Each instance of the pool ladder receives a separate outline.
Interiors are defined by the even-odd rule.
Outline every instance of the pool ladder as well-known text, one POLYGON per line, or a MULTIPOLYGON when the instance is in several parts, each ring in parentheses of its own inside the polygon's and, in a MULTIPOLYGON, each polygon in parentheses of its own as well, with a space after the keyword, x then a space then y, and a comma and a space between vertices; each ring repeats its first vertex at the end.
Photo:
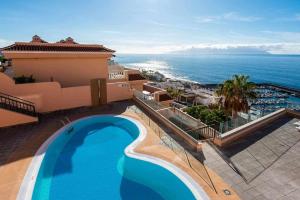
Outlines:
MULTIPOLYGON (((66 116, 65 115, 64 119, 60 120, 60 122, 61 122, 63 126, 65 126, 69 123, 71 123, 71 120, 66 116)), ((71 126, 67 129, 67 133, 70 134, 72 131, 73 133, 74 128, 75 127, 71 126)))
POLYGON ((70 120, 66 115, 63 120, 62 118, 60 121, 62 124, 64 126, 71 122, 70 120))

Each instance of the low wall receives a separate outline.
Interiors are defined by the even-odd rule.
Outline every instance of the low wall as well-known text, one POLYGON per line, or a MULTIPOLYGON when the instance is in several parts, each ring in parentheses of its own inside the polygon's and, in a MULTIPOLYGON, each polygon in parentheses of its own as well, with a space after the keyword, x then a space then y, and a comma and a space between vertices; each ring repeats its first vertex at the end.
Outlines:
POLYGON ((143 90, 143 86, 145 82, 146 84, 147 80, 135 80, 133 81, 129 81, 131 89, 135 89, 139 91, 142 91, 143 90))
POLYGON ((159 91, 165 91, 163 89, 155 87, 156 86, 147 85, 149 84, 144 84, 143 86, 143 90, 148 91, 148 92, 153 93, 159 91))
POLYGON ((91 104, 91 91, 90 86, 79 86, 81 87, 77 87, 61 88, 62 92, 61 108, 63 109, 67 109, 79 107, 84 106, 90 106, 91 104))
POLYGON ((122 79, 109 79, 108 78, 107 83, 112 83, 123 82, 127 80, 124 78, 122 79))
POLYGON ((286 109, 287 113, 292 116, 296 118, 300 119, 300 112, 299 111, 289 110, 291 109, 286 109))
POLYGON ((91 104, 90 86, 81 86, 77 87, 61 88, 60 84, 56 82, 29 83, 27 84, 15 84, 13 80, 9 77, 2 73, 0 73, 0 92, 1 92, 24 99, 32 102, 35 104, 37 112, 49 112, 59 110, 79 107, 84 106, 90 106, 91 104))
POLYGON ((191 136, 187 134, 182 130, 163 116, 157 112, 153 110, 153 109, 137 98, 135 97, 133 97, 133 99, 137 104, 138 105, 152 115, 167 127, 171 129, 174 133, 183 139, 189 146, 198 151, 201 150, 202 146, 202 143, 198 141, 191 136))
POLYGON ((186 114, 181 111, 177 111, 179 110, 176 108, 169 108, 167 109, 159 110, 158 112, 162 115, 166 117, 167 118, 171 118, 176 116, 180 117, 181 121, 187 126, 195 128, 195 127, 199 127, 201 125, 206 126, 200 122, 200 121, 193 118, 186 114))
POLYGON ((190 115, 180 110, 181 109, 174 108, 174 112, 182 118, 190 122, 190 123, 192 122, 194 126, 208 126, 202 122, 201 121, 196 119, 190 115))
MULTIPOLYGON (((14 82, 11 78, 4 74, 0 72, 0 92, 1 92, 24 99, 32 102, 35 104, 37 112, 48 112, 73 108, 85 106, 91 106, 91 89, 89 85, 85 86, 71 87, 62 88, 58 82, 42 82, 38 83, 16 84, 14 82)), ((107 83, 107 102, 119 101, 123 100, 132 99, 133 95, 133 89, 141 90, 144 82, 139 80, 137 81, 125 81, 121 82, 107 83)))
POLYGON ((174 102, 173 100, 166 100, 168 101, 164 101, 158 102, 161 104, 165 106, 171 107, 170 106, 170 104, 174 102))
POLYGON ((162 115, 168 119, 173 118, 171 117, 175 118, 179 117, 182 124, 183 124, 191 130, 193 129, 195 130, 199 130, 201 127, 201 131, 196 132, 201 136, 206 139, 209 139, 214 138, 217 133, 218 132, 214 129, 208 126, 204 123, 202 121, 198 120, 184 112, 178 109, 173 107, 174 108, 170 108, 159 110, 158 112, 162 115))
POLYGON ((115 83, 107 83, 107 102, 119 101, 124 100, 131 99, 133 96, 133 91, 128 83, 129 82, 119 82, 115 83))
POLYGON ((239 127, 225 133, 214 139, 214 143, 219 146, 225 146, 239 139, 244 137, 253 132, 267 125, 277 119, 287 114, 289 112, 285 109, 281 109, 277 111, 265 116, 251 122, 239 127))

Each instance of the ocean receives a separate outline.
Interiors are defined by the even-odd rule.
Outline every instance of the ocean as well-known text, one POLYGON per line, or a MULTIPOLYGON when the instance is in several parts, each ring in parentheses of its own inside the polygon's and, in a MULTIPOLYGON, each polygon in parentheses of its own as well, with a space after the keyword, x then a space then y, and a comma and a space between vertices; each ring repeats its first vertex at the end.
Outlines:
POLYGON ((119 63, 131 68, 157 71, 169 78, 173 78, 198 82, 203 84, 220 83, 227 79, 231 78, 235 74, 240 74, 249 75, 251 80, 257 83, 272 83, 297 89, 300 89, 300 56, 292 55, 200 55, 194 56, 188 55, 171 55, 163 54, 157 55, 117 54, 114 60, 119 63))

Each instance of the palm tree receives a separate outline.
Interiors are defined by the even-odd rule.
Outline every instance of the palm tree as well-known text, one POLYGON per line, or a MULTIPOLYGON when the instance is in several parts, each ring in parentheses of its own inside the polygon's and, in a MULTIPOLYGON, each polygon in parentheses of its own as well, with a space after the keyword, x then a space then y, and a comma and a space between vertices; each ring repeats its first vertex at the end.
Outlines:
POLYGON ((232 117, 236 119, 238 111, 239 112, 248 112, 249 110, 249 105, 248 100, 256 98, 256 94, 254 90, 256 86, 255 85, 254 83, 249 81, 249 76, 241 75, 234 75, 232 79, 230 80, 226 80, 216 91, 217 95, 221 97, 220 102, 225 109, 226 110, 231 113, 232 117))
POLYGON ((181 97, 182 91, 180 90, 171 88, 170 86, 168 89, 167 87, 167 91, 168 93, 172 98, 177 100, 178 102, 180 95, 181 97))

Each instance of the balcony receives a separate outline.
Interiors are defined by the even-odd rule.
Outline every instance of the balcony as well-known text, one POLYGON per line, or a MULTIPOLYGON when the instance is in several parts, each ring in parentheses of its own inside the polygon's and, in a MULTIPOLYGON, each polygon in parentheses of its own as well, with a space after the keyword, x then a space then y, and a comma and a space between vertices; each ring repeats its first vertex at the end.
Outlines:
POLYGON ((125 80, 125 75, 124 71, 113 71, 109 72, 109 80, 125 80))
POLYGON ((120 69, 110 69, 109 67, 108 81, 111 82, 131 81, 144 81, 146 80, 141 74, 139 70, 130 69, 126 68, 120 69))
POLYGON ((132 81, 143 80, 147 80, 139 73, 135 73, 133 74, 128 74, 128 81, 132 81))

